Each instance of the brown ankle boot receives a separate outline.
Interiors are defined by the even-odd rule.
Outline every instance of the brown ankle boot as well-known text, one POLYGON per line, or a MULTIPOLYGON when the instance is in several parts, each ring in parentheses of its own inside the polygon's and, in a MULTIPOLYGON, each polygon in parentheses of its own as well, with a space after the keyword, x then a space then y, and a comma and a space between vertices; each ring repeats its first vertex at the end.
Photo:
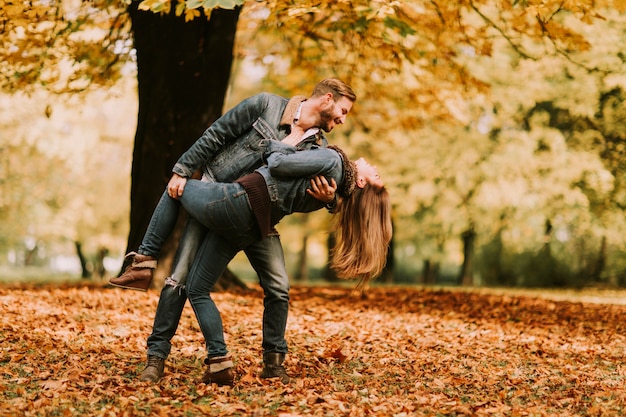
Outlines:
POLYGON ((165 359, 152 355, 148 355, 147 363, 145 368, 142 372, 139 377, 140 381, 149 382, 157 382, 162 376, 164 372, 165 359))
POLYGON ((284 384, 290 383, 290 378, 285 369, 283 365, 282 365, 285 357, 285 353, 272 352, 268 353, 264 353, 263 358, 264 366, 261 373, 260 378, 280 378, 280 381, 284 384))
POLYGON ((151 256, 143 255, 134 252, 132 252, 125 256, 128 258, 132 257, 133 259, 132 263, 126 268, 123 274, 118 277, 112 278, 109 280, 109 284, 118 287, 142 291, 146 291, 150 286, 157 263, 157 259, 151 256))
POLYGON ((231 356, 223 356, 221 357, 209 358, 204 361, 208 366, 202 377, 202 382, 206 384, 214 383, 220 386, 233 386, 234 382, 234 376, 232 369, 234 365, 231 356))

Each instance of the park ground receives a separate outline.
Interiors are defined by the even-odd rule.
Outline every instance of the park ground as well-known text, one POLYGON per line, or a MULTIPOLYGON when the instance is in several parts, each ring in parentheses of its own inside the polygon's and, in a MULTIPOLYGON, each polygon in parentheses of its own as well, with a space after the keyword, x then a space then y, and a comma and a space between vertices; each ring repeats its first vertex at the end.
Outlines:
POLYGON ((283 416, 626 416, 625 319, 626 293, 615 291, 549 291, 471 290, 413 287, 372 287, 363 296, 344 286, 292 287, 287 337, 291 350, 285 365, 294 379, 289 385, 260 379, 262 294, 258 288, 213 294, 223 316, 227 343, 235 361, 237 378, 233 388, 198 383, 203 371, 204 344, 190 306, 186 305, 164 376, 157 384, 139 382, 137 376, 144 367, 146 338, 150 332, 159 294, 156 289, 145 293, 94 285, 0 285, 0 416, 197 416, 202 415, 283 416))

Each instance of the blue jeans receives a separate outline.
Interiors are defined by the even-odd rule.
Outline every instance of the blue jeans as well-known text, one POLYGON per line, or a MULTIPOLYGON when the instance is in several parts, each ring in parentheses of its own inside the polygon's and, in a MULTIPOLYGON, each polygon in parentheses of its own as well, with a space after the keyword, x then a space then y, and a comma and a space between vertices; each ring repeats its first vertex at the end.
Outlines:
MULTIPOLYGON (((194 309, 207 343, 210 356, 220 356, 225 353, 225 348, 221 318, 208 292, 200 293, 206 288, 212 287, 239 248, 231 242, 224 243, 224 238, 207 229, 192 217, 188 222, 182 236, 175 258, 173 272, 161 292, 154 321, 153 330, 147 341, 149 354, 166 359, 171 350, 171 339, 175 333, 187 298, 186 293, 179 287, 184 284, 189 271, 192 271, 193 284, 191 293, 196 305, 194 309), (201 252, 197 252, 199 244, 201 252)), ((287 353, 288 348, 284 337, 288 313, 289 291, 289 282, 285 267, 284 255, 279 236, 275 233, 260 241, 255 240, 243 249, 257 274, 264 292, 263 337, 263 352, 274 352, 287 353)), ((156 255, 169 232, 160 229, 159 225, 176 224, 170 222, 168 216, 178 217, 179 203, 164 194, 154 213, 148 230, 140 248, 139 253, 156 255)), ((187 208, 196 211, 200 209, 188 207, 198 198, 197 192, 202 191, 202 187, 193 186, 186 188, 183 196, 187 197, 187 208), (196 189, 188 194, 187 190, 196 189)), ((206 194, 200 201, 200 205, 207 204, 209 199, 206 194)))
POLYGON ((259 230, 246 193, 243 187, 237 183, 209 183, 196 180, 188 180, 182 196, 177 201, 164 192, 153 213, 147 230, 138 249, 138 253, 157 257, 164 243, 171 233, 177 221, 181 204, 190 215, 210 230, 228 240, 232 245, 242 249, 259 239, 259 230))
POLYGON ((147 354, 165 359, 169 356, 171 349, 171 340, 177 329, 187 298, 184 288, 186 278, 193 262, 198 248, 207 233, 207 229, 193 218, 189 218, 181 237, 174 260, 172 274, 166 279, 166 283, 161 291, 154 320, 152 332, 147 340, 148 349, 147 354))

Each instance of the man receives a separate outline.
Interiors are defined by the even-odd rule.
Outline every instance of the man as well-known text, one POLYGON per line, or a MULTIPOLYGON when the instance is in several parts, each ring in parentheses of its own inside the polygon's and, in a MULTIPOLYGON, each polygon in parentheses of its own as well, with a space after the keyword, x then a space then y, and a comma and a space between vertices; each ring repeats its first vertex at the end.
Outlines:
MULTIPOLYGON (((327 146, 327 141, 322 131, 329 132, 338 124, 343 124, 356 99, 351 87, 339 80, 331 78, 319 81, 310 97, 298 96, 289 100, 272 94, 262 93, 244 100, 215 121, 177 162, 167 187, 170 197, 177 198, 182 194, 186 180, 197 170, 203 168, 203 181, 233 181, 259 167, 262 163, 260 144, 263 139, 278 140, 305 149, 327 146)), ((289 281, 285 266, 283 250, 278 233, 274 232, 262 240, 247 247, 245 253, 259 277, 260 284, 264 291, 263 335, 263 367, 261 378, 278 378, 286 384, 289 380, 283 362, 288 349, 284 338, 288 313, 289 281)), ((186 301, 186 294, 182 288, 191 266, 211 269, 211 253, 195 253, 211 232, 191 218, 187 224, 176 255, 172 276, 167 278, 159 299, 152 332, 148 339, 148 363, 139 380, 156 382, 163 374, 165 360, 171 351, 171 339, 175 333, 186 301)), ((134 257, 133 262, 121 276, 110 280, 112 285, 145 291, 149 287, 156 264, 156 257, 143 254, 141 246, 137 253, 128 254, 134 257)), ((312 195, 332 209, 336 184, 329 184, 322 178, 312 179, 312 195)), ((202 381, 228 385, 232 384, 232 376, 216 381, 214 370, 233 365, 226 363, 216 363, 207 359, 208 368, 202 381)))

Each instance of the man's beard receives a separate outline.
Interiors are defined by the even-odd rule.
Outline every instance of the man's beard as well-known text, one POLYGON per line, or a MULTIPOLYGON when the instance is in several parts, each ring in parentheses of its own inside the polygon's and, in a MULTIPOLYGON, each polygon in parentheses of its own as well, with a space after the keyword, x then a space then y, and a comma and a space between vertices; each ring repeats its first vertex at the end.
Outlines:
POLYGON ((332 129, 332 127, 330 127, 330 121, 331 123, 334 119, 333 115, 334 105, 329 109, 325 109, 320 111, 320 117, 319 128, 320 128, 326 132, 330 132, 332 129))

